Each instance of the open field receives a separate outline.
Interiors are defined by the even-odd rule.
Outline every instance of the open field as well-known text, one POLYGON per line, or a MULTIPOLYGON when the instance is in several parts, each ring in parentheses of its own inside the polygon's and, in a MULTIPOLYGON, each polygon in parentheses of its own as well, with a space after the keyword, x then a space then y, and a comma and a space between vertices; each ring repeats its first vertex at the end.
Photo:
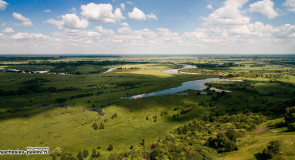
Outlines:
MULTIPOLYGON (((0 61, 0 68, 24 70, 25 73, 0 72, 0 149, 24 149, 28 146, 38 146, 50 147, 51 153, 56 148, 61 148, 64 153, 72 153, 76 156, 78 152, 87 149, 90 153, 94 149, 100 147, 99 151, 101 155, 100 159, 113 159, 108 157, 132 151, 140 155, 153 155, 153 150, 148 147, 153 143, 159 143, 159 148, 167 145, 165 138, 172 131, 193 121, 208 124, 210 131, 199 130, 193 133, 203 134, 199 140, 201 148, 205 146, 206 140, 216 132, 226 131, 221 125, 230 124, 236 132, 244 132, 237 138, 238 151, 217 154, 212 154, 214 159, 234 159, 244 154, 246 159, 254 159, 254 153, 262 151, 270 140, 280 140, 282 149, 278 158, 293 159, 295 155, 292 151, 295 141, 293 132, 285 132, 288 127, 270 128, 269 124, 278 121, 283 121, 286 107, 295 106, 295 74, 294 59, 287 57, 282 59, 274 57, 225 57, 221 58, 211 57, 106 57, 77 58, 69 57, 55 58, 43 60, 21 60, 7 59, 0 61), (120 98, 123 97, 154 92, 180 86, 183 82, 216 77, 243 80, 242 82, 209 82, 207 86, 232 91, 228 93, 221 93, 205 90, 206 94, 199 94, 200 91, 190 90, 182 91, 188 95, 173 94, 142 98, 132 100, 120 98), (255 116, 266 117, 262 124, 253 124, 247 121, 248 127, 240 128, 236 122, 229 121, 219 125, 221 116, 240 115, 251 116, 253 112, 255 116), (179 63, 194 64, 199 68, 182 70, 186 72, 199 72, 199 75, 179 74, 169 74, 161 71, 174 68, 173 64, 179 63), (260 126, 264 126, 265 131, 258 134, 252 133, 260 126), (41 70, 50 70, 49 74, 27 73, 41 70), (118 68, 110 73, 102 73, 109 68, 118 68), (93 124, 103 125, 103 129, 94 129, 93 124), (109 144, 113 144, 113 151, 108 150, 109 144), (144 138, 144 145, 140 144, 144 138), (90 110, 99 110, 99 113, 90 110)), ((6 155, 4 159, 52 159, 51 155, 27 156, 16 156, 6 155)), ((178 133, 174 137, 180 142, 179 138, 181 134, 187 135, 189 133, 178 133)))

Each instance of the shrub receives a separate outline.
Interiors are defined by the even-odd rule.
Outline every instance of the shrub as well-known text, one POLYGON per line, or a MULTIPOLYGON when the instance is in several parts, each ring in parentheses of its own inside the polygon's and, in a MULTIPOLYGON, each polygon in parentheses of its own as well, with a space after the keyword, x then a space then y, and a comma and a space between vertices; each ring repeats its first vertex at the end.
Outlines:
POLYGON ((295 123, 289 123, 288 126, 288 130, 291 131, 295 131, 295 123))
POLYGON ((286 113, 284 117, 286 124, 293 123, 295 122, 295 106, 290 107, 286 108, 286 113))
POLYGON ((104 124, 102 123, 100 123, 99 129, 104 129, 104 124))
POLYGON ((227 137, 225 133, 219 133, 217 137, 218 138, 214 138, 212 137, 207 140, 206 145, 212 148, 214 148, 219 152, 228 152, 236 150, 238 150, 238 148, 236 142, 231 140, 227 137))
POLYGON ((79 160, 83 160, 84 157, 82 152, 80 150, 77 155, 77 159, 79 160))
POLYGON ((112 151, 113 149, 113 145, 111 143, 108 148, 108 151, 112 151))
POLYGON ((98 151, 95 150, 97 149, 93 149, 92 152, 91 156, 92 158, 96 158, 100 156, 100 152, 98 151))
POLYGON ((62 103, 66 101, 66 99, 64 98, 57 98, 56 101, 56 103, 62 103))
POLYGON ((86 158, 87 158, 89 154, 88 150, 84 149, 86 150, 83 150, 83 157, 86 158))
POLYGON ((69 153, 66 153, 62 154, 62 156, 60 160, 77 160, 75 156, 73 154, 69 153))
POLYGON ((266 149, 263 150, 263 154, 262 152, 264 158, 266 159, 270 159, 274 158, 279 151, 280 147, 280 145, 278 141, 270 141, 269 144, 266 149))
POLYGON ((95 121, 95 124, 94 122, 92 126, 96 131, 98 129, 98 125, 95 121))

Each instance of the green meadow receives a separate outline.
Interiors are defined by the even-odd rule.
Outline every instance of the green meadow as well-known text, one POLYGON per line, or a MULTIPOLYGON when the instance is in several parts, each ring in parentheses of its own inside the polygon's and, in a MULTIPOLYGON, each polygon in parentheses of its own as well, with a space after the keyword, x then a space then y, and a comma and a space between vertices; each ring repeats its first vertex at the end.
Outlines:
MULTIPOLYGON (((272 127, 276 124, 284 123, 284 116, 287 107, 294 106, 295 84, 295 74, 294 59, 288 57, 282 60, 275 57, 218 57, 168 57, 164 59, 160 57, 130 57, 98 58, 79 58, 71 57, 55 58, 51 60, 26 60, 22 61, 6 60, 1 61, 2 68, 23 70, 25 73, 0 72, 0 149, 26 149, 26 147, 50 147, 51 153, 58 149, 62 150, 61 155, 56 156, 50 155, 5 155, 0 157, 6 159, 63 159, 63 154, 69 153, 76 157, 79 151, 88 150, 90 155, 93 149, 97 149, 101 155, 97 157, 88 156, 83 159, 168 159, 172 159, 168 153, 163 158, 159 151, 154 157, 157 148, 149 147, 156 142, 164 154, 167 137, 173 134, 177 144, 195 146, 191 143, 186 143, 180 135, 183 134, 189 137, 187 132, 175 134, 174 130, 191 122, 195 121, 207 123, 208 129, 193 131, 194 135, 200 133, 198 144, 206 150, 208 138, 216 133, 226 131, 223 125, 235 126, 234 131, 240 133, 236 141, 238 147, 237 151, 218 153, 211 147, 208 151, 214 150, 213 159, 252 159, 256 159, 255 154, 263 151, 270 140, 278 140, 282 148, 275 158, 280 159, 295 159, 295 136, 294 132, 289 132, 286 126, 272 127), (207 78, 217 78, 234 79, 243 81, 217 82, 209 82, 206 86, 232 91, 220 93, 207 89, 205 94, 200 94, 201 91, 191 90, 182 91, 188 95, 172 94, 134 99, 124 99, 120 98, 159 91, 180 86, 184 82, 188 81, 206 79, 207 78), (250 121, 240 121, 252 127, 241 127, 235 122, 224 120, 226 116, 238 115, 241 114, 247 116, 254 114, 255 116, 266 117, 264 121, 255 125, 250 121), (181 63, 198 65, 198 69, 184 69, 180 71, 199 73, 201 74, 169 74, 161 71, 171 69, 181 63), (51 74, 41 74, 27 73, 37 70, 50 70, 51 74), (112 72, 102 73, 110 68, 118 68, 112 72), (262 132, 256 133, 262 125, 262 132), (100 114, 90 110, 100 110, 100 114), (107 149, 111 143, 113 150, 107 149), (98 124, 99 128, 95 129, 94 124, 98 124), (67 73, 63 75, 57 73, 67 73)), ((192 159, 181 152, 186 159, 192 159)))

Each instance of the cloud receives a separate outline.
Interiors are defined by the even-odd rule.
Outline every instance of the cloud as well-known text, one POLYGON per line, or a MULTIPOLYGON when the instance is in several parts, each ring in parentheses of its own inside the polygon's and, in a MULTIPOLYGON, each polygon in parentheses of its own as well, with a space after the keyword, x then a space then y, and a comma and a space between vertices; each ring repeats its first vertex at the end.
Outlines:
POLYGON ((207 25, 211 25, 213 26, 220 25, 238 25, 247 24, 250 22, 250 18, 246 17, 241 14, 240 7, 241 9, 243 5, 249 1, 247 0, 226 0, 224 3, 223 7, 220 8, 216 10, 208 16, 209 17, 204 18, 205 23, 203 24, 207 25))
POLYGON ((129 1, 126 1, 127 4, 132 5, 133 5, 133 2, 129 1))
POLYGON ((3 27, 7 26, 6 25, 6 23, 4 22, 0 25, 3 27))
POLYGON ((128 14, 129 18, 137 20, 146 20, 146 16, 143 11, 142 11, 136 7, 134 7, 132 12, 129 12, 128 14))
POLYGON ((213 9, 213 6, 211 5, 207 5, 207 7, 205 8, 209 9, 213 9))
POLYGON ((1 32, 9 33, 13 33, 15 31, 11 28, 6 28, 1 32))
POLYGON ((114 33, 114 31, 109 29, 105 29, 101 26, 96 26, 95 29, 99 31, 98 32, 104 35, 113 35, 114 33))
POLYGON ((127 22, 124 22, 120 24, 125 27, 129 27, 129 24, 127 22))
POLYGON ((121 9, 117 7, 113 13, 113 8, 111 4, 99 4, 89 3, 89 4, 81 6, 81 15, 87 19, 87 20, 92 22, 109 23, 113 23, 123 20, 121 19, 126 19, 122 14, 121 9))
POLYGON ((286 0, 284 4, 282 4, 288 8, 288 11, 293 12, 295 12, 295 0, 286 0))
POLYGON ((125 4, 123 3, 121 3, 120 6, 123 11, 125 10, 125 4))
POLYGON ((12 14, 15 19, 22 21, 22 23, 20 24, 17 25, 26 26, 33 26, 33 25, 30 19, 27 18, 18 13, 15 12, 12 14))
POLYGON ((278 13, 274 10, 273 6, 274 8, 274 3, 270 0, 261 0, 263 1, 259 1, 252 4, 250 4, 250 7, 249 11, 252 12, 258 12, 266 16, 270 19, 272 19, 278 16, 278 13))
POLYGON ((155 14, 151 13, 148 15, 147 14, 147 18, 153 20, 151 19, 155 20, 158 20, 158 18, 155 14))
POLYGON ((155 20, 158 20, 157 16, 155 14, 151 13, 147 15, 141 10, 136 7, 134 7, 132 12, 128 12, 128 16, 129 18, 141 21, 142 20, 146 20, 147 18, 153 20, 151 19, 155 20))
POLYGON ((47 36, 42 34, 31 33, 27 33, 19 32, 21 33, 17 33, 11 36, 12 39, 19 40, 26 40, 24 39, 29 40, 35 39, 42 40, 47 40, 51 39, 47 36))
POLYGON ((43 11, 43 12, 48 13, 50 13, 52 11, 48 9, 44 10, 43 11))
POLYGON ((61 16, 61 20, 60 21, 52 19, 49 19, 44 22, 47 23, 52 24, 56 26, 60 29, 80 29, 87 28, 88 26, 88 21, 85 19, 81 19, 75 14, 66 14, 61 16))
POLYGON ((7 7, 8 5, 8 3, 2 0, 0 0, 0 10, 4 11, 7 7))

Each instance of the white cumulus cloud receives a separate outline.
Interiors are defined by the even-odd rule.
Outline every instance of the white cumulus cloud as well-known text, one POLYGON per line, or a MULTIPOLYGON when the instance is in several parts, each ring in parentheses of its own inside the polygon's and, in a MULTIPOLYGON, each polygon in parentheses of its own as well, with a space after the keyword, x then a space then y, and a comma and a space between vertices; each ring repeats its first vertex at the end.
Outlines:
POLYGON ((120 24, 125 27, 129 27, 129 24, 127 22, 124 22, 120 24))
POLYGON ((270 0, 261 0, 263 1, 259 1, 252 4, 250 4, 250 8, 249 11, 252 12, 257 12, 262 14, 266 16, 270 19, 272 19, 278 16, 278 13, 274 10, 273 6, 274 8, 274 3, 270 0))
POLYGON ((0 0, 0 10, 4 11, 7 7, 8 5, 8 3, 2 0, 0 0))
POLYGON ((147 15, 147 19, 148 18, 152 20, 153 19, 154 20, 158 20, 158 18, 155 14, 151 13, 147 15))
POLYGON ((145 13, 136 7, 134 7, 132 12, 129 12, 128 14, 129 18, 137 20, 146 20, 146 16, 145 13))
POLYGON ((78 29, 87 28, 88 26, 88 21, 85 19, 81 19, 75 14, 66 14, 61 16, 61 20, 57 21, 59 20, 49 19, 44 22, 47 23, 55 25, 60 29, 78 29))
POLYGON ((47 36, 42 34, 37 33, 39 34, 35 33, 27 33, 19 32, 21 33, 17 33, 11 36, 12 39, 18 40, 22 40, 26 39, 28 40, 37 39, 43 40, 47 40, 51 39, 47 36))
POLYGON ((14 18, 20 21, 22 21, 22 23, 20 24, 17 25, 26 26, 33 26, 33 25, 30 19, 27 18, 18 13, 15 12, 12 14, 14 18))
POLYGON ((241 12, 240 7, 241 9, 243 5, 249 1, 247 0, 226 0, 224 3, 223 7, 220 8, 216 10, 208 16, 209 17, 204 18, 206 26, 207 25, 236 25, 247 24, 250 22, 250 18, 247 17, 242 15, 241 12))
POLYGON ((288 11, 293 12, 295 12, 295 0, 286 0, 286 1, 283 5, 287 7, 288 9, 288 11))
POLYGON ((116 8, 113 13, 113 6, 110 4, 99 4, 89 3, 89 4, 81 6, 81 15, 91 22, 110 23, 114 23, 126 18, 123 16, 120 8, 116 8))
POLYGON ((146 20, 147 18, 151 20, 158 20, 158 17, 153 13, 151 13, 147 15, 141 10, 136 7, 134 7, 132 12, 128 12, 128 16, 129 18, 141 21, 142 20, 146 20))
POLYGON ((14 32, 13 28, 6 28, 1 32, 9 33, 13 33, 14 32))
POLYGON ((101 26, 96 26, 95 29, 100 33, 104 35, 113 35, 114 33, 114 31, 109 29, 105 29, 101 26))

